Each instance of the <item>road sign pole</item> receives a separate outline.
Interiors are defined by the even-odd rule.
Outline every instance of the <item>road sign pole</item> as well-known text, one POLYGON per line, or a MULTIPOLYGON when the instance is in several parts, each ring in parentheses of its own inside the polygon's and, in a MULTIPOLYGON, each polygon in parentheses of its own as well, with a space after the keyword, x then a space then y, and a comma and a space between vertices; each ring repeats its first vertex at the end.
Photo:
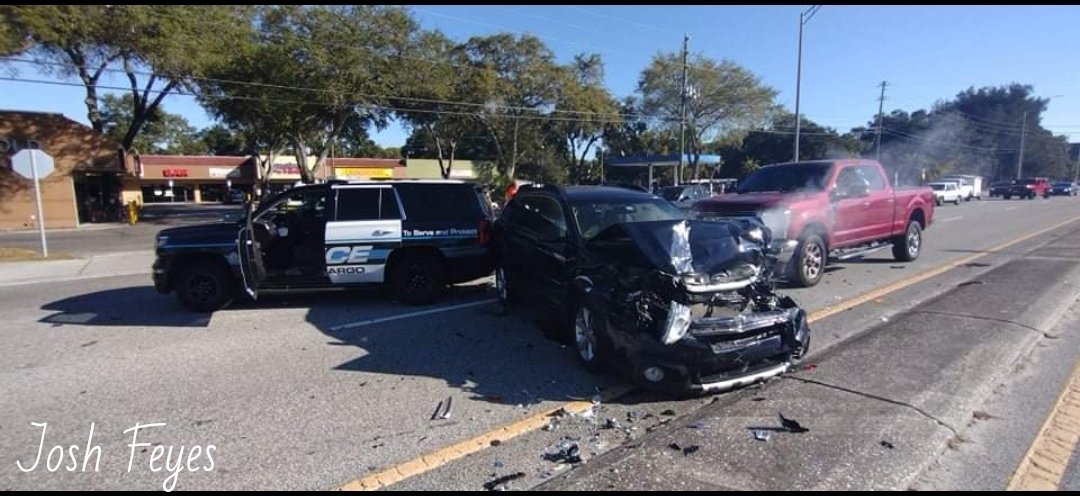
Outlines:
POLYGON ((48 251, 45 230, 39 178, 38 173, 35 153, 30 152, 30 160, 35 190, 35 194, 38 222, 43 258, 48 258, 48 251))

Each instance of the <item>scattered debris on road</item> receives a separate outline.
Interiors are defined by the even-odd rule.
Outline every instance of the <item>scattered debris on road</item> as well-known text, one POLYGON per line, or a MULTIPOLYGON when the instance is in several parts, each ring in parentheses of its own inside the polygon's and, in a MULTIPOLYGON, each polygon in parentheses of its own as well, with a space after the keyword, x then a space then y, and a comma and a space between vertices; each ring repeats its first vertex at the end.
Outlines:
POLYGON ((435 410, 430 420, 440 420, 449 419, 451 415, 452 407, 452 397, 448 397, 445 401, 440 401, 435 410))
POLYGON ((663 411, 662 410, 661 415, 668 416, 675 416, 676 414, 677 413, 673 410, 671 409, 667 409, 663 411))
POLYGON ((771 439, 771 431, 762 429, 751 429, 751 433, 756 440, 767 442, 771 439))
POLYGON ((557 447, 557 451, 549 451, 544 453, 543 458, 549 462, 571 464, 576 464, 584 462, 580 456, 580 446, 575 442, 568 442, 564 441, 557 447))
POLYGON ((696 421, 687 425, 687 428, 698 430, 703 429, 707 428, 706 427, 705 423, 701 421, 696 421))
POLYGON ((978 420, 985 421, 994 418, 992 415, 984 411, 973 411, 973 417, 978 420))
POLYGON ((975 285, 982 285, 986 282, 975 280, 971 281, 969 281, 958 284, 958 287, 963 287, 975 285))
POLYGON ((802 367, 801 370, 804 372, 810 373, 817 369, 817 365, 815 364, 810 364, 802 367))
POLYGON ((509 489, 509 483, 515 480, 525 477, 525 472, 518 472, 516 473, 496 478, 483 484, 484 489, 490 491, 504 491, 509 489))
POLYGON ((809 429, 802 427, 797 421, 783 417, 782 413, 778 413, 783 428, 792 433, 804 433, 809 431, 809 429))
POLYGON ((612 418, 608 418, 605 422, 603 429, 617 429, 622 428, 620 424, 616 419, 612 418))
POLYGON ((880 443, 882 447, 884 447, 888 449, 894 449, 895 447, 893 444, 887 441, 882 440, 880 443))

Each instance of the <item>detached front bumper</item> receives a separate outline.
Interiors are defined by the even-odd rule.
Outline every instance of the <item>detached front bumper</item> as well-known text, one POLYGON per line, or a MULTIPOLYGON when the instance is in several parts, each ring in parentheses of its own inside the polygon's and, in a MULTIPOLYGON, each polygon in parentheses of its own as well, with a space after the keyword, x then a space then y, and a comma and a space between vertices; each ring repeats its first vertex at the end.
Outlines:
POLYGON ((665 345, 650 336, 637 340, 638 347, 630 353, 636 381, 649 388, 670 391, 699 392, 720 392, 772 378, 786 371, 793 356, 803 356, 809 344, 809 330, 805 311, 797 307, 731 317, 698 319, 692 322, 689 332, 684 338, 670 345, 665 345))

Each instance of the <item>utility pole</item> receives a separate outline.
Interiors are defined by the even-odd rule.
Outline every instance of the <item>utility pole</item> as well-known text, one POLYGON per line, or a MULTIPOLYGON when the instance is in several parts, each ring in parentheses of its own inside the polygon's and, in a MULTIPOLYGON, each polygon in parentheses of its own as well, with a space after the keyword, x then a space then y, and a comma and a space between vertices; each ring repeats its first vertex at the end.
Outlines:
POLYGON ((678 185, 681 180, 685 150, 685 131, 687 87, 687 67, 689 34, 684 33, 684 41, 682 57, 682 70, 680 100, 680 150, 674 178, 673 185, 678 185))
POLYGON ((887 85, 887 81, 882 81, 881 85, 881 92, 879 100, 879 109, 877 121, 876 138, 876 159, 879 163, 881 159, 881 141, 883 117, 883 104, 885 97, 885 89, 887 85))
POLYGON ((1027 113, 1026 110, 1023 114, 1021 141, 1018 158, 1017 180, 1022 178, 1023 163, 1025 146, 1026 136, 1026 117, 1027 113))
POLYGON ((1080 180, 1080 144, 1076 145, 1077 151, 1077 162, 1076 169, 1074 175, 1074 183, 1080 180))
POLYGON ((797 76, 795 111, 795 117, 796 123, 794 145, 794 162, 799 160, 801 121, 800 105, 801 87, 801 68, 802 48, 803 26, 810 20, 820 7, 820 5, 815 5, 806 11, 800 13, 799 24, 798 49, 797 76))

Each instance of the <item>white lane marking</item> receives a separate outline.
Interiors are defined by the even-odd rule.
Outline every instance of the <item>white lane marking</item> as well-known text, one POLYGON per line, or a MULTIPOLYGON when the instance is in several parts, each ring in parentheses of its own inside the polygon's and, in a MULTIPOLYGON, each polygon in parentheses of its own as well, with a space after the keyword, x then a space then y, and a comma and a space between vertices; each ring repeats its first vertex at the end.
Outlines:
POLYGON ((398 315, 343 324, 329 328, 332 331, 337 331, 403 319, 461 309, 493 303, 498 301, 497 297, 484 300, 454 305, 438 308, 425 310, 398 315))
POLYGON ((952 217, 954 218, 944 219, 939 222, 950 222, 963 219, 963 217, 952 217))

